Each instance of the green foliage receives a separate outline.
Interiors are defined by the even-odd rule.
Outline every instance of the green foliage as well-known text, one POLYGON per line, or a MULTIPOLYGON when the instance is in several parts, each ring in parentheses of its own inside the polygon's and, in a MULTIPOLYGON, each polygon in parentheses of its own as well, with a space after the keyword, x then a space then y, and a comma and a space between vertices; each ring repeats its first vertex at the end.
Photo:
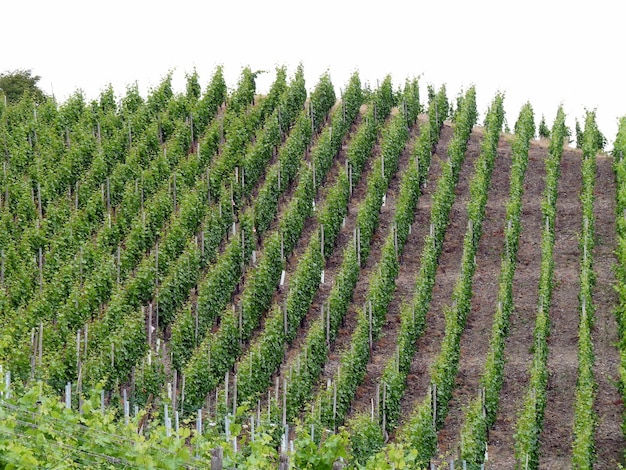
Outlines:
POLYGON ((530 141, 534 134, 533 110, 528 103, 522 109, 515 127, 517 132, 512 146, 513 150, 510 181, 509 200, 507 204, 504 231, 505 242, 500 274, 498 300, 493 323, 489 349, 483 373, 480 380, 483 392, 469 404, 465 414, 465 419, 461 432, 461 456, 464 461, 477 466, 483 463, 488 431, 495 421, 503 379, 504 355, 505 342, 509 331, 509 318, 513 311, 513 280, 517 263, 517 251, 521 225, 522 198, 524 191, 524 177, 527 166, 530 141))
MULTIPOLYGON (((302 65, 288 83, 285 68, 276 68, 276 79, 266 96, 256 96, 256 72, 244 68, 238 88, 228 96, 222 68, 218 66, 204 94, 196 71, 188 75, 184 93, 173 93, 171 73, 143 99, 135 84, 118 101, 110 85, 90 102, 78 91, 61 105, 29 96, 0 107, 0 147, 7 163, 0 175, 0 245, 3 273, 0 294, 0 364, 14 377, 13 397, 0 395, 0 467, 96 467, 188 468, 207 467, 213 448, 222 447, 226 468, 277 468, 280 411, 291 424, 305 405, 315 405, 304 428, 298 428, 293 451, 285 451, 296 468, 333 468, 339 458, 367 468, 420 468, 436 453, 437 431, 453 391, 458 345, 471 294, 472 253, 478 241, 493 152, 501 122, 502 97, 497 97, 485 120, 486 133, 469 209, 474 224, 464 241, 464 276, 454 293, 456 305, 446 311, 445 360, 432 372, 437 388, 437 419, 434 423, 432 395, 420 403, 393 445, 385 446, 385 438, 398 426, 400 404, 416 341, 423 330, 438 259, 469 134, 476 119, 474 88, 450 104, 444 90, 428 89, 429 109, 396 196, 394 223, 384 241, 380 263, 372 273, 366 300, 371 301, 372 339, 379 337, 420 193, 443 122, 452 109, 455 131, 432 202, 433 236, 427 236, 413 302, 402 307, 397 355, 386 364, 382 380, 384 395, 375 415, 357 415, 348 432, 331 433, 343 422, 369 359, 369 307, 358 312, 357 327, 331 388, 309 399, 349 305, 378 223, 381 202, 421 107, 417 80, 394 89, 388 76, 376 91, 363 90, 357 73, 352 76, 339 105, 328 73, 323 75, 307 101, 302 65), (196 411, 215 390, 221 400, 223 374, 235 364, 240 402, 253 402, 263 394, 313 302, 326 261, 333 253, 352 191, 369 162, 380 135, 380 158, 372 161, 367 193, 357 215, 360 244, 348 244, 321 318, 313 320, 300 352, 284 367, 286 408, 270 399, 267 418, 252 417, 245 403, 224 423, 227 403, 220 401, 202 436, 190 431, 196 411), (313 215, 320 227, 314 231, 289 282, 284 306, 271 305, 284 264, 313 215), (325 189, 323 207, 312 205, 366 97, 372 101, 345 152, 347 166, 338 165, 335 186, 325 189), (174 367, 179 376, 175 393, 184 428, 168 437, 161 406, 173 404, 163 388, 174 367), (153 404, 123 425, 120 386, 125 387, 132 374, 132 405, 153 404), (65 410, 54 395, 69 381, 73 384, 72 410, 65 410), (283 193, 296 182, 295 191, 275 229, 271 231, 283 193), (99 412, 102 385, 115 389, 105 394, 112 410, 99 412), (249 269, 253 247, 262 246, 257 266, 249 269), (241 309, 228 305, 243 284, 241 309), (246 345, 264 317, 265 326, 251 345, 246 345), (149 312, 158 313, 158 321, 147 322, 149 312), (338 399, 336 411, 331 404, 334 390, 338 399), (29 388, 40 378, 48 384, 29 388), (235 362, 245 346, 250 352, 235 362)), ((491 346, 483 379, 484 400, 473 401, 467 413, 461 451, 479 462, 482 442, 497 410, 502 364, 501 350, 512 306, 509 301, 519 230, 520 204, 524 166, 523 156, 534 129, 531 109, 515 125, 510 203, 507 207, 506 252, 491 346)), ((523 413, 518 428, 519 449, 534 461, 545 399, 548 314, 551 286, 556 184, 548 188, 541 208, 550 228, 542 236, 541 306, 536 325, 533 370, 533 401, 523 413)), ((583 469, 593 464, 595 430, 591 290, 593 274, 590 256, 581 258, 581 316, 573 466, 583 469)), ((589 253, 593 247, 593 158, 606 141, 595 125, 595 113, 589 113, 583 135, 584 211, 589 222, 583 226, 581 245, 589 253)), ((626 300, 626 241, 617 246, 620 346, 625 351, 626 300)), ((616 138, 616 178, 626 180, 623 156, 626 131, 616 138)), ((557 155, 567 131, 562 122, 552 130, 551 154, 557 155)), ((547 182, 558 179, 558 160, 547 160, 547 182)), ((618 215, 624 211, 626 200, 618 184, 618 215)), ((618 235, 626 224, 618 217, 618 235)), ((619 370, 625 384, 626 365, 619 370)))
MULTIPOLYGON (((614 312, 618 327, 618 346, 620 353, 619 377, 618 388, 622 397, 626 400, 626 219, 623 215, 626 210, 626 160, 623 156, 626 152, 626 117, 621 117, 619 124, 618 132, 615 139, 613 151, 613 168, 616 180, 616 218, 617 246, 616 251, 617 263, 615 267, 616 284, 615 288, 618 296, 618 302, 614 312)), ((626 416, 622 423, 622 433, 626 433, 626 416)))
POLYGON ((554 237, 554 224, 556 216, 556 204, 558 193, 558 181, 560 173, 560 162, 563 151, 564 140, 566 136, 565 114, 560 106, 552 130, 548 157, 545 162, 546 172, 544 196, 541 207, 545 222, 541 235, 541 259, 539 285, 539 297, 533 339, 533 358, 530 370, 530 383, 524 400, 524 404, 516 422, 515 441, 515 456, 517 465, 521 467, 527 465, 529 469, 537 468, 539 461, 539 436, 543 427, 543 420, 546 401, 547 373, 547 359, 548 349, 547 340, 550 331, 549 314, 552 296, 554 265, 553 255, 554 237))
POLYGON ((384 445, 385 441, 381 426, 377 420, 367 414, 359 414, 348 423, 348 428, 359 432, 350 432, 350 443, 352 459, 357 464, 364 465, 371 456, 379 452, 384 445))
POLYGON ((578 120, 577 118, 575 121, 576 147, 576 148, 581 149, 582 149, 584 138, 582 129, 578 120))
MULTIPOLYGON (((185 369, 185 374, 189 379, 188 401, 191 406, 202 403, 207 392, 216 387, 240 353, 240 341, 248 339, 271 304, 273 293, 278 284, 284 264, 284 258, 291 253, 304 226, 304 220, 311 214, 313 198, 332 162, 332 155, 325 152, 336 152, 338 144, 332 148, 316 146, 311 150, 316 173, 315 181, 307 162, 299 161, 311 136, 311 122, 307 114, 301 112, 289 137, 280 151, 277 164, 272 168, 253 210, 256 223, 264 230, 263 221, 270 221, 276 212, 278 197, 286 188, 290 181, 299 175, 298 185, 293 198, 284 213, 278 228, 267 237, 258 264, 249 275, 247 286, 242 295, 238 311, 227 311, 222 314, 222 324, 216 333, 206 337, 185 369), (208 357, 214 358, 209 363, 208 357)), ((282 315, 274 314, 275 319, 267 323, 273 327, 267 330, 269 340, 262 339, 268 358, 262 367, 249 370, 241 388, 243 393, 252 393, 252 388, 258 388, 262 380, 255 375, 265 375, 276 360, 275 346, 282 345, 282 315), (246 377, 250 379, 250 383, 245 382, 246 377)), ((315 96, 319 111, 328 112, 334 101, 327 96, 334 93, 323 76, 315 96)), ((276 122, 281 127, 298 107, 291 97, 281 108, 284 112, 276 122)), ((300 68, 293 86, 296 92, 304 85, 300 68)), ((257 166, 259 174, 264 167, 264 163, 257 166)), ((259 360, 260 356, 251 355, 251 360, 259 360)), ((247 165, 245 175, 252 173, 247 165)), ((247 360, 244 364, 253 364, 247 360)), ((296 120, 295 113, 291 119, 296 120)))
POLYGON ((582 182, 581 196, 583 217, 581 225, 580 250, 581 254, 580 269, 578 371, 575 399, 572 456, 573 469, 592 469, 596 457, 594 433, 598 423, 598 418, 594 409, 594 404, 597 386, 593 372, 594 362, 593 345, 591 334, 594 321, 595 308, 593 303, 592 292, 595 282, 593 267, 594 229, 594 193, 596 166, 596 156, 603 142, 595 121, 595 113, 587 112, 583 141, 582 182))
POLYGON ((452 298, 452 306, 445 310, 446 325, 442 348, 431 369, 431 382, 436 385, 437 400, 436 405, 437 428, 442 427, 448 408, 448 404, 454 389, 460 351, 460 339, 471 304, 473 274, 475 270, 475 256, 482 233, 482 224, 484 217, 490 180, 497 154, 497 147, 504 114, 502 100, 502 95, 496 95, 486 117, 487 126, 481 148, 481 153, 475 164, 475 173, 470 182, 470 197, 468 205, 468 227, 464 237, 461 273, 454 287, 452 298))
MULTIPOLYGON (((427 179, 427 173, 432 151, 439 138, 440 131, 445 115, 438 113, 438 109, 447 110, 447 105, 441 105, 445 99, 445 88, 442 87, 438 94, 431 99, 429 109, 429 127, 421 133, 414 147, 414 153, 413 157, 416 164, 409 166, 404 175, 396 205, 396 214, 395 218, 399 248, 403 246, 408 235, 409 228, 413 221, 420 191, 420 184, 427 179)), ((404 390, 406 378, 414 350, 415 341, 423 331, 424 323, 424 318, 414 314, 414 310, 405 305, 401 309, 401 325, 398 337, 398 356, 389 361, 384 370, 381 382, 385 388, 386 394, 385 399, 378 404, 385 416, 386 431, 392 432, 398 424, 400 400, 404 390)), ((361 435, 368 429, 357 425, 351 425, 351 442, 369 441, 369 437, 361 435)), ((353 444, 360 449, 357 453, 362 461, 376 452, 376 448, 357 444, 353 444)), ((382 429, 382 412, 376 416, 376 425, 382 429)), ((361 419, 367 422, 368 416, 363 415, 356 420, 359 424, 361 419)), ((434 245, 429 243, 429 248, 434 245)))

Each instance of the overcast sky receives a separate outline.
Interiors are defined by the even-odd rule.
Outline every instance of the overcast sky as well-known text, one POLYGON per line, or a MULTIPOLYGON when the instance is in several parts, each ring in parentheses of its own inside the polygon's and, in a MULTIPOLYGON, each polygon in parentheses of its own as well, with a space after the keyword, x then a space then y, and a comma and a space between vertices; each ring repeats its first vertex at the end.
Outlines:
POLYGON ((328 69, 336 89, 344 86, 353 70, 358 70, 362 80, 373 86, 389 72, 398 86, 408 77, 422 76, 421 83, 446 84, 451 98, 471 84, 476 84, 481 116, 498 89, 506 93, 505 107, 511 128, 523 103, 530 100, 538 119, 543 113, 551 126, 559 103, 563 103, 571 127, 576 116, 582 121, 585 109, 597 109, 599 126, 611 142, 615 137, 618 117, 626 115, 626 98, 623 25, 625 9, 613 0, 596 0, 577 7, 578 2, 529 0, 514 2, 481 0, 408 2, 393 0, 373 2, 270 0, 171 1, 111 0, 100 2, 69 0, 19 0, 0 6, 0 72, 26 67, 42 77, 40 87, 62 101, 80 87, 88 99, 96 98, 109 82, 120 97, 128 84, 136 81, 143 93, 160 82, 169 70, 174 70, 174 88, 182 92, 186 73, 196 68, 204 88, 218 64, 223 64, 228 85, 234 88, 242 66, 271 71, 258 80, 259 91, 266 91, 273 78, 275 65, 287 65, 290 75, 300 61, 304 66, 308 89, 312 89, 318 77, 328 69))

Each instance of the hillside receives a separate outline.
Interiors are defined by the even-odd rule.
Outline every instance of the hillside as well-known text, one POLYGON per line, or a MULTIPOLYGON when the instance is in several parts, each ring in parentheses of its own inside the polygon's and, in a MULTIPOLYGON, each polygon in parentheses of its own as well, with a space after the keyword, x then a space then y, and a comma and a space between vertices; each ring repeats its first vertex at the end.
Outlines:
POLYGON ((0 402, 0 441, 0 466, 63 462, 65 448, 76 465, 203 466, 224 451, 225 466, 268 469, 288 460, 294 468, 391 467, 395 457, 413 465, 448 465, 468 458, 470 468, 569 468, 586 460, 599 468, 615 468, 624 461, 622 362, 626 352, 620 321, 621 252, 619 169, 615 159, 601 151, 593 112, 586 116, 582 150, 563 145, 565 130, 560 109, 548 139, 534 137, 538 120, 527 105, 507 122, 517 122, 514 134, 504 133, 503 95, 497 95, 478 125, 474 87, 451 102, 444 88, 423 90, 415 80, 396 90, 389 77, 375 90, 363 90, 357 73, 337 97, 327 74, 307 94, 301 68, 290 79, 281 68, 267 96, 256 95, 254 74, 245 69, 235 91, 228 93, 219 68, 203 94, 195 76, 190 76, 186 94, 175 94, 167 79, 145 99, 131 88, 118 102, 110 89, 89 104, 78 94, 62 105, 50 101, 36 107, 28 101, 0 109, 0 134, 5 152, 1 205, 0 362, 5 379, 0 402), (70 438, 74 426, 99 438, 70 438))

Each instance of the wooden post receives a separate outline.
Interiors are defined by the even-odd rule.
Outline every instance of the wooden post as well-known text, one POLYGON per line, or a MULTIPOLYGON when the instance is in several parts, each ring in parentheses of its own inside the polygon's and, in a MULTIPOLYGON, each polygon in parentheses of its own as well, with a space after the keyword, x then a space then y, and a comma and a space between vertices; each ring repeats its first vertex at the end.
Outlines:
POLYGON ((373 335, 372 330, 373 330, 372 309, 372 302, 370 299, 368 303, 369 319, 369 340, 370 352, 373 348, 373 335))
POLYGON ((39 275, 39 279, 40 289, 43 290, 43 258, 42 247, 39 247, 38 252, 39 275))
POLYGON ((77 370, 79 369, 80 359, 80 331, 81 333, 80 329, 78 329, 76 335, 76 366, 77 370))
POLYGON ((361 253, 360 234, 360 226, 357 226, 356 230, 357 238, 357 256, 359 267, 361 264, 361 253))
MULTIPOLYGON (((198 310, 198 305, 197 300, 193 301, 192 299, 192 304, 191 306, 193 313, 195 321, 194 342, 195 346, 197 346, 198 340, 199 325, 198 310)), ((195 296, 196 290, 194 287, 194 298, 195 296)))
POLYGON ((337 385, 336 381, 334 381, 333 386, 333 432, 337 431, 336 430, 336 424, 337 404, 337 385))
POLYGON ((393 230, 394 243, 395 255, 396 259, 398 259, 398 230, 397 223, 394 223, 393 227, 392 231, 393 230))
POLYGON ((181 413, 184 408, 185 392, 185 375, 181 373, 182 375, 181 397, 181 402, 180 407, 181 413))
POLYGON ((72 387, 71 382, 67 382, 66 386, 65 387, 65 408, 67 409, 71 409, 71 389, 72 387))
MULTIPOLYGON (((348 164, 348 169, 349 189, 349 193, 350 197, 352 196, 353 192, 353 172, 352 165, 350 164, 348 164)), ((346 163, 348 163, 347 161, 346 159, 346 163)))
POLYGON ((284 326, 284 333, 286 339, 288 335, 288 319, 286 303, 284 303, 282 307, 283 312, 284 326))
POLYGON ((39 355, 39 364, 41 367, 42 363, 42 359, 43 339, 43 321, 40 321, 39 330, 39 345, 38 349, 39 355))
POLYGON ((171 436, 171 419, 169 416, 169 412, 167 403, 165 403, 164 406, 164 418, 166 430, 166 436, 169 437, 171 436))
POLYGON ((106 179, 106 196, 107 212, 110 212, 111 208, 110 193, 110 179, 108 176, 106 179))
POLYGON ((436 429, 437 423, 437 387, 436 383, 433 382, 431 387, 432 395, 432 400, 433 422, 433 427, 435 427, 436 429))
POLYGON ((332 470, 342 470, 344 467, 344 465, 340 457, 339 459, 335 460, 333 464, 332 470))
POLYGON ((233 382, 234 380, 233 387, 233 416, 236 416, 237 408, 237 375, 238 374, 234 373, 233 382))
POLYGON ((321 238, 321 254, 323 259, 325 256, 325 249, 324 245, 325 241, 324 232, 324 225, 322 224, 320 224, 321 238))
POLYGON ((125 387, 123 390, 123 406, 125 425, 128 426, 129 424, 129 404, 127 394, 127 390, 125 387))
POLYGON ((287 380, 283 378, 283 404, 282 409, 283 407, 282 421, 283 427, 285 427, 287 423, 287 380))
MULTIPOLYGON (((275 402, 278 403, 279 384, 279 377, 277 376, 275 380, 275 402)), ((269 400, 268 402, 268 407, 269 405, 269 400)))
POLYGON ((223 449, 220 447, 216 447, 211 450, 211 470, 222 470, 223 468, 223 449))
POLYGON ((279 459, 279 465, 278 470, 289 470, 289 458, 287 454, 283 453, 281 453, 279 459))
POLYGON ((178 376, 178 372, 175 368, 174 371, 173 383, 172 404, 172 409, 175 410, 177 409, 177 400, 178 380, 179 382, 178 376))
POLYGON ((35 336, 35 328, 32 328, 31 331, 31 341, 30 339, 32 352, 31 357, 31 380, 35 379, 34 378, 35 372, 35 368, 37 357, 37 340, 35 336))
POLYGON ((42 199, 41 196, 41 189, 40 182, 37 182, 37 194, 38 206, 38 210, 39 220, 42 221, 43 217, 42 199))
MULTIPOLYGON (((225 379, 224 384, 225 382, 225 407, 228 408, 228 402, 229 382, 229 371, 227 370, 225 374, 225 379)), ((217 407, 217 402, 216 405, 217 407)))
POLYGON ((148 341, 151 348, 152 342, 152 333, 153 313, 153 305, 152 301, 150 301, 148 307, 148 341))
POLYGON ((387 386, 384 382, 382 383, 383 391, 382 414, 382 431, 384 435, 386 432, 386 402, 387 386))

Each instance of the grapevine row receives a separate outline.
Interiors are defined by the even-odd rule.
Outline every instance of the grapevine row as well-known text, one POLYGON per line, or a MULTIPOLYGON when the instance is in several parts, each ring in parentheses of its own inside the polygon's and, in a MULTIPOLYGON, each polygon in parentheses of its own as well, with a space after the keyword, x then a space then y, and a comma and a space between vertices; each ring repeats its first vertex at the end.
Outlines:
MULTIPOLYGON (((423 331, 425 319, 414 316, 414 311, 408 304, 401 307, 400 318, 401 323, 397 341, 398 346, 397 355, 390 359, 384 369, 381 380, 386 388, 384 401, 376 404, 377 409, 382 410, 376 421, 369 413, 358 414, 350 423, 351 446, 354 460, 362 464, 382 446, 384 438, 381 426, 385 426, 385 432, 389 432, 396 428, 400 412, 400 400, 406 385, 406 379, 415 348, 415 343, 423 331)), ((444 86, 431 100, 428 112, 428 124, 416 141, 413 154, 415 164, 407 169, 400 190, 395 217, 399 238, 405 240, 414 218, 421 186, 425 183, 433 150, 438 141, 443 122, 447 116, 448 102, 444 86)), ((431 242, 429 250, 434 246, 431 242)))
MULTIPOLYGON (((126 346, 121 355, 124 360, 109 366, 109 351, 102 351, 95 347, 96 355, 85 364, 86 370, 96 371, 95 376, 91 375, 92 380, 112 374, 118 377, 126 377, 132 367, 145 350, 145 328, 141 328, 146 315, 138 308, 153 296, 162 278, 166 276, 171 266, 175 266, 176 261, 183 250, 185 241, 193 235, 198 226, 197 221, 191 228, 184 231, 170 231, 170 235, 176 243, 173 249, 160 254, 157 262, 156 253, 145 260, 137 274, 137 292, 125 289, 128 295, 123 295, 115 310, 109 307, 105 313, 104 322, 100 321, 98 331, 93 333, 97 342, 101 338, 109 344, 126 346), (129 318, 131 323, 121 328, 117 325, 120 318, 129 318)), ((242 160, 242 175, 239 179, 236 171, 234 179, 230 180, 232 190, 230 200, 234 202, 244 196, 254 187, 258 178, 251 169, 259 166, 263 167, 273 154, 273 148, 281 141, 280 128, 295 120, 297 109, 303 105, 305 96, 303 73, 299 70, 294 81, 281 99, 282 106, 279 106, 257 137, 257 141, 251 147, 242 160), (282 124, 276 117, 282 108, 284 116, 282 124), (249 174, 248 183, 244 183, 243 174, 249 174), (240 194, 239 198, 234 194, 240 194)), ((205 206, 202 198, 206 191, 197 191, 199 200, 191 206, 196 212, 205 206)), ((227 196, 227 183, 222 185, 222 195, 227 196)), ((231 160, 236 161, 238 153, 234 153, 231 160)), ((165 238, 165 248, 167 242, 170 238, 165 238)), ((219 210, 222 217, 225 211, 219 210)), ((220 198, 222 202, 228 199, 220 198)))
MULTIPOLYGON (((613 167, 616 183, 616 221, 617 243, 616 253, 617 263, 615 268, 616 282, 616 288, 618 295, 618 302, 615 312, 618 328, 618 345, 620 353, 619 380, 619 386, 620 394, 626 402, 626 161, 624 157, 626 153, 626 117, 622 117, 620 121, 617 135, 615 140, 613 153, 614 163, 613 167)), ((622 432, 626 435, 626 413, 622 425, 622 432)))
POLYGON ((592 292, 595 282, 595 276, 593 271, 594 225, 594 194, 596 163, 596 155, 599 149, 597 136, 598 132, 594 112, 588 112, 583 136, 582 175, 582 186, 581 197, 583 218, 581 227, 580 246, 581 255, 580 264, 579 322, 578 369, 575 399, 572 456, 573 469, 592 469, 595 458, 595 444, 594 433, 598 419, 593 408, 597 386, 593 371, 594 359, 591 331, 595 319, 592 292))
POLYGON ((522 197, 524 192, 524 178, 528 162, 528 155, 531 139, 534 135, 535 129, 533 111, 529 103, 522 108, 515 127, 516 133, 512 146, 512 157, 509 198, 506 209, 504 236, 504 253, 501 265, 498 294, 489 348, 484 370, 480 380, 481 395, 473 400, 468 407, 461 431, 460 447, 462 460, 474 466, 482 464, 484 459, 488 431, 494 424, 499 402, 499 396, 503 383, 504 353, 505 343, 509 330, 509 319, 514 308, 513 301, 513 280, 517 264, 518 243, 521 230, 522 197))
MULTIPOLYGON (((311 215, 313 206, 314 197, 332 164, 341 138, 340 133, 333 145, 320 145, 312 149, 312 169, 306 164, 301 168, 299 182, 292 200, 281 219, 278 229, 271 234, 265 242, 263 256, 251 275, 247 286, 243 293, 239 307, 239 312, 225 312, 222 316, 220 328, 215 334, 207 337, 187 366, 185 372, 187 383, 191 385, 187 394, 191 406, 201 404, 207 392, 215 388, 241 352, 240 341, 247 340, 260 321, 262 315, 271 305, 273 293, 279 282, 286 256, 293 250, 303 228, 305 219, 311 215)), ((357 107, 356 103, 352 103, 351 115, 355 115, 357 107)), ((383 89, 391 89, 390 81, 383 84, 383 89)))
MULTIPOLYGON (((284 353, 283 346, 291 343, 295 338, 299 326, 309 310, 320 283, 325 260, 331 256, 334 250, 334 242, 341 228, 341 218, 345 216, 349 197, 349 187, 347 191, 328 193, 340 195, 343 202, 339 207, 339 201, 328 198, 319 213, 318 220, 329 220, 329 225, 321 225, 320 230, 314 233, 305 252, 301 258, 290 284, 290 289, 285 302, 286 311, 279 305, 275 305, 269 319, 266 323, 266 330, 250 350, 248 357, 242 359, 238 368, 239 388, 242 394, 240 398, 254 401, 269 384, 269 380, 283 360, 284 353), (322 239, 331 246, 328 250, 322 248, 322 239)), ((419 97, 416 83, 404 90, 407 106, 415 117, 419 108, 419 97)), ((394 131, 402 126, 403 117, 406 125, 407 116, 398 115, 385 135, 382 145, 385 150, 391 150, 387 142, 393 140, 394 131)), ((340 178, 336 187, 345 187, 345 181, 340 178)))
POLYGON ((519 466, 526 466, 531 469, 537 468, 539 457, 539 438, 543 425, 543 419, 546 401, 548 340, 550 330, 549 316, 554 278, 554 262, 553 258, 554 234, 554 226, 556 215, 557 188, 560 171, 560 161, 563 151, 564 140, 566 136, 565 117, 563 110, 559 108, 551 133, 549 154, 546 160, 546 187, 542 204, 542 213, 545 223, 541 236, 541 260, 538 307, 533 338, 534 353, 530 371, 530 382, 523 406, 516 424, 515 441, 515 457, 519 466))

